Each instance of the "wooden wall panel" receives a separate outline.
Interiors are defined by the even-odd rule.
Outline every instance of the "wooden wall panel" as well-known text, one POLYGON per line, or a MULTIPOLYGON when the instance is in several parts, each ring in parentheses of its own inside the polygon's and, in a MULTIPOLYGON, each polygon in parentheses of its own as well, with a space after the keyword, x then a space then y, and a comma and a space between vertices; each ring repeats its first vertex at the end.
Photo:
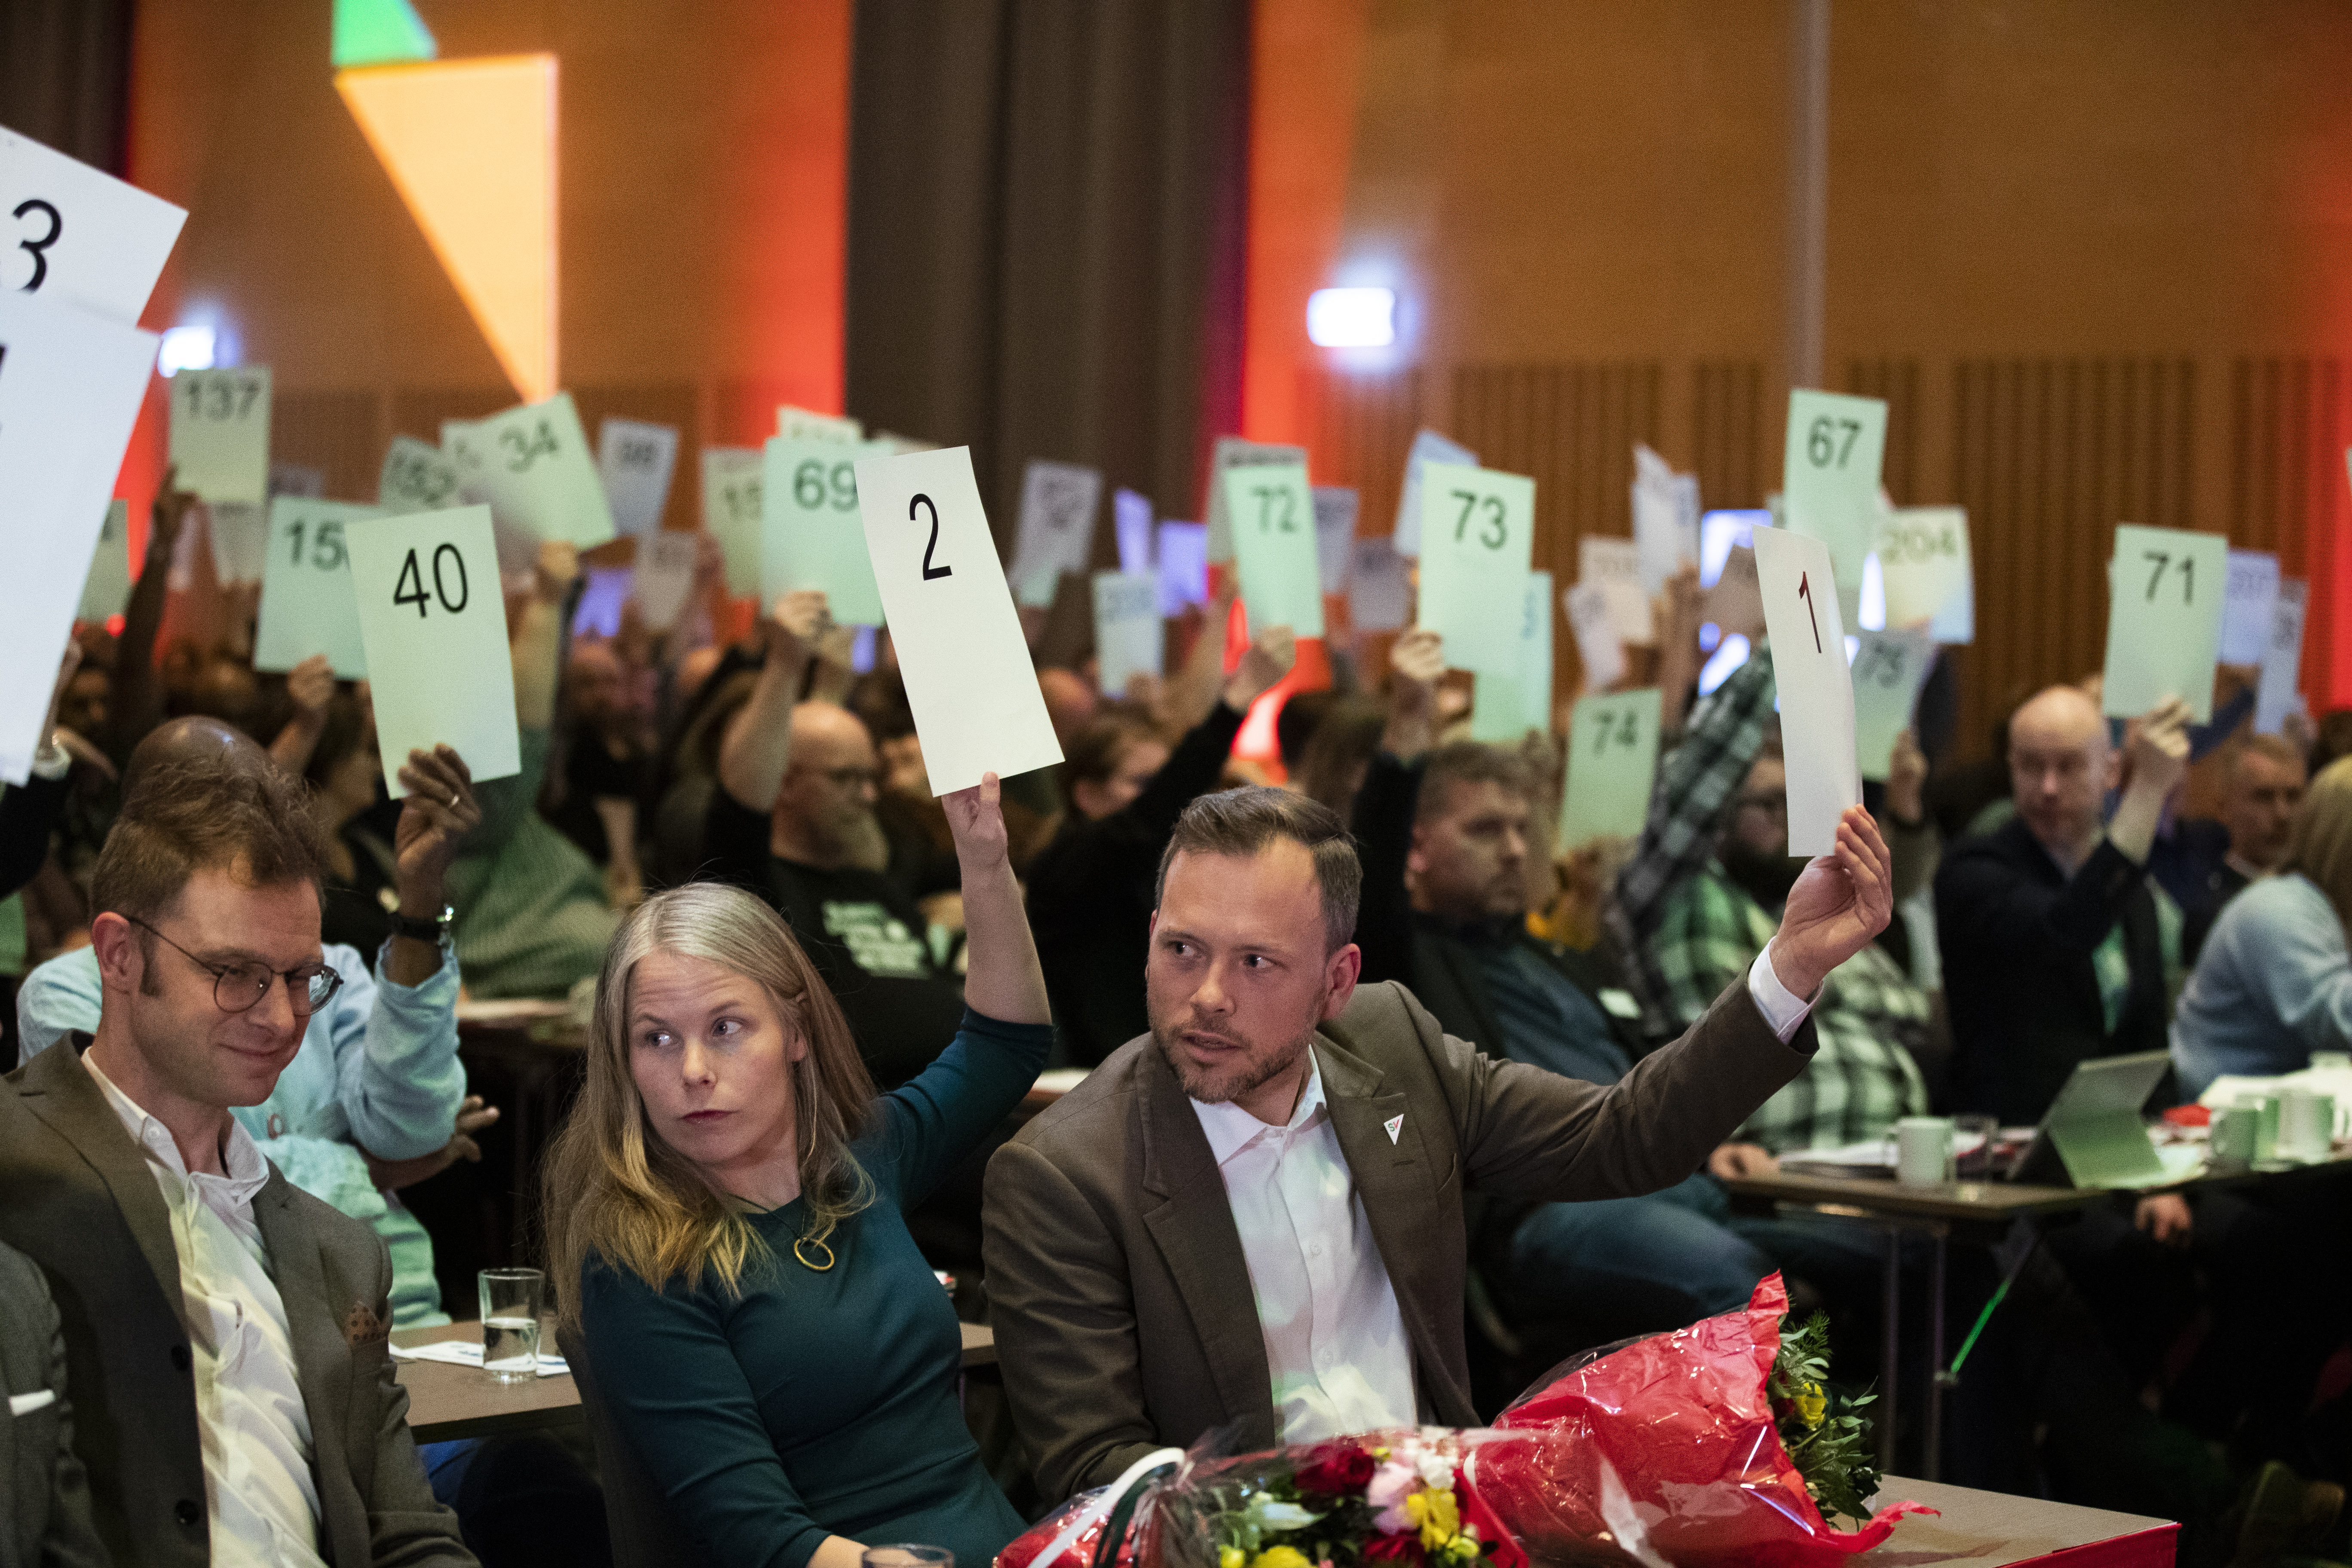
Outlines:
POLYGON ((1328 373, 1310 368, 1301 373, 1297 403, 1314 483, 1351 487, 1360 492, 1359 536, 1387 536, 1392 531, 1405 459, 1415 434, 1424 421, 1422 371, 1416 368, 1381 373, 1328 373))
MULTIPOLYGON (((1707 360, 1695 365, 1692 423, 1693 471, 1698 476, 1702 507, 1710 509, 1762 507, 1767 490, 1777 488, 1777 463, 1768 479, 1760 465, 1764 412, 1764 368, 1760 361, 1707 360)), ((1777 432, 1780 419, 1770 422, 1777 432)))
POLYGON ((599 443, 602 420, 612 416, 673 426, 679 431, 678 454, 662 522, 665 528, 689 529, 700 527, 699 452, 703 440, 697 387, 683 382, 622 385, 587 385, 574 389, 575 403, 592 450, 599 443))
POLYGON ((2334 358, 2242 357, 2232 363, 2231 379, 2230 533, 2235 544, 2279 553, 2286 575, 2305 577, 2312 584, 2303 675, 2306 692, 2352 689, 2352 636, 2347 636, 2347 583, 2352 583, 2352 552, 2345 535, 2352 521, 2352 504, 2347 504, 2347 447, 2352 445, 2352 364, 2334 358))
POLYGON ((1629 537, 1633 444, 1660 442, 1663 369, 1657 361, 1538 365, 1464 365, 1455 369, 1451 434, 1478 452, 1485 467, 1532 476, 1537 480, 1533 565, 1552 570, 1561 588, 1574 581, 1577 540, 1588 532, 1629 537))
POLYGON ((371 502, 375 499, 385 442, 382 396, 370 391, 279 391, 272 388, 270 450, 271 460, 315 468, 325 475, 325 495, 337 500, 371 502))
POLYGON ((1879 399, 1889 405, 1882 475, 1883 486, 1897 506, 1923 504, 1919 462, 1920 433, 1924 412, 1920 396, 1921 365, 1916 358, 1857 358, 1848 362, 1845 392, 1879 399))

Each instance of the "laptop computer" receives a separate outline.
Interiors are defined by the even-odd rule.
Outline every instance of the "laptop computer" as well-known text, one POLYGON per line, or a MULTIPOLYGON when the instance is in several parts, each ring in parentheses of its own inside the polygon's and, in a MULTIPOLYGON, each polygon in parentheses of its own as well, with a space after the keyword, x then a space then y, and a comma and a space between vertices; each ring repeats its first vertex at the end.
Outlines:
POLYGON ((2168 1052, 2155 1051, 2079 1061, 2045 1113, 2011 1179, 2022 1183, 2084 1188, 2135 1188, 2167 1181, 2168 1172, 2141 1118, 2142 1109, 2169 1066, 2168 1052))

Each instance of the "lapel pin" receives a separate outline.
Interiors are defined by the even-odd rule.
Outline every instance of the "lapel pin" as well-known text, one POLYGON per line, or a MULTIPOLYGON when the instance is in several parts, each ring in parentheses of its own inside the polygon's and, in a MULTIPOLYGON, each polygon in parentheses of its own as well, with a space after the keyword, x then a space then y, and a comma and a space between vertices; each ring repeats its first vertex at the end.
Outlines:
POLYGON ((1382 1123, 1384 1128, 1392 1145, 1397 1145, 1404 1116, 1401 1113, 1382 1123))

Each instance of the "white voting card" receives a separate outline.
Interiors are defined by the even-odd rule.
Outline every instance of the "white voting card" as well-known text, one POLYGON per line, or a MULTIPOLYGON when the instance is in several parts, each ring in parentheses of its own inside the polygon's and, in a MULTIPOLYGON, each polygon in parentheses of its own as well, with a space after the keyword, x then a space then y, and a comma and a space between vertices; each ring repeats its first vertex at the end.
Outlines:
POLYGON ((1293 464, 1304 468, 1308 461, 1304 447, 1255 442, 1237 437, 1221 437, 1213 445, 1207 496, 1208 561, 1214 563, 1235 560, 1228 491, 1222 479, 1225 471, 1235 467, 1293 464))
POLYGON ((1972 574, 1967 512, 1960 507, 1925 507, 1885 510, 1879 516, 1874 549, 1880 562, 1887 628, 1928 625, 1937 629, 1937 642, 1966 641, 1969 638, 1942 636, 1954 609, 1969 594, 1972 574))
POLYGON ((286 671, 312 655, 326 654, 337 679, 357 680, 368 673, 358 618, 345 534, 348 524, 384 516, 380 508, 303 498, 280 497, 271 504, 254 662, 257 671, 286 671))
POLYGON ((757 595, 761 586, 764 456, 760 448, 707 447, 702 450, 702 491, 705 528, 719 543, 725 562, 728 594, 736 598, 757 595))
POLYGON ((1359 493, 1351 488, 1316 486, 1310 489, 1314 510, 1321 593, 1335 596, 1346 594, 1359 514, 1359 493))
POLYGON ((1222 473, 1244 606, 1253 635, 1268 626, 1287 626, 1300 638, 1323 636, 1322 595, 1313 503, 1304 464, 1231 466, 1222 473))
POLYGON ((1475 678, 1471 738, 1476 741, 1516 745, 1528 731, 1549 734, 1550 724, 1552 658, 1552 574, 1546 570, 1528 573, 1518 626, 1520 658, 1517 673, 1505 677, 1480 672, 1475 678))
POLYGON ((1596 584, 1581 584, 1570 587, 1562 596, 1563 607, 1570 623, 1583 669, 1582 688, 1589 692, 1601 691, 1624 677, 1628 664, 1604 591, 1596 584))
POLYGON ((858 511, 856 465, 864 458, 891 455, 884 443, 776 437, 765 445, 761 500, 760 596, 764 606, 794 590, 819 590, 827 595, 827 609, 835 621, 851 626, 880 626, 884 611, 858 511))
POLYGON ((1061 754, 973 476, 969 447, 951 448, 859 461, 856 478, 867 542, 933 790, 938 795, 976 785, 988 771, 1009 776, 1057 763, 1061 754))
POLYGON ((673 479, 679 437, 677 427, 609 416, 600 424, 597 453, 600 479, 617 530, 640 536, 659 528, 673 479))
POLYGON ((128 326, 136 324, 187 216, 184 210, 16 132, 0 128, 0 290, 37 294, 128 326))
POLYGON ((1449 667, 1509 676, 1518 668, 1518 623, 1507 607, 1519 604, 1531 559, 1535 482, 1529 478, 1462 465, 1429 463, 1422 470, 1423 526, 1421 542, 1418 625, 1440 632, 1449 667))
POLYGON ((1577 701, 1570 717, 1566 754, 1566 776, 1558 838, 1559 849, 1572 849, 1599 837, 1635 837, 1643 831, 1656 773, 1663 695, 1657 688, 1587 697, 1577 701))
POLYGON ((2219 534, 2124 524, 2116 526, 2110 571, 2110 605, 2103 685, 2103 711, 2109 716, 2139 717, 2172 695, 2187 701, 2194 723, 2210 721, 2227 583, 2227 540, 2219 534))
POLYGON ((806 438, 829 439, 840 442, 856 442, 864 439, 865 432, 862 424, 856 418, 827 415, 790 405, 779 405, 777 412, 777 436, 793 439, 806 438))
POLYGON ((549 399, 511 408, 485 419, 445 428, 445 442, 467 495, 486 501, 500 522, 540 541, 564 541, 585 550, 614 538, 614 520, 571 394, 561 391, 549 399))
POLYGON ((638 537, 630 589, 649 630, 665 633, 674 627, 691 592, 701 535, 693 531, 657 530, 638 537))
POLYGON ((1120 572, 1130 574, 1150 573, 1152 569, 1155 510, 1152 499, 1121 487, 1113 494, 1113 514, 1120 572))
POLYGON ((108 510, 108 501, 144 394, 157 347, 156 336, 40 294, 14 290, 0 296, 0 519, 7 542, 7 570, 0 574, 0 667, 13 677, 0 682, 0 780, 25 783, 54 685, 54 676, 108 510))
POLYGON ((1159 676, 1163 673, 1164 626, 1158 611, 1158 582, 1153 574, 1100 572, 1093 574, 1092 588, 1098 686, 1108 696, 1124 695, 1131 678, 1139 673, 1159 676))
POLYGON ((1863 779, 1880 782, 1888 779, 1894 745, 1898 734, 1912 724, 1919 692, 1933 669, 1937 647, 1925 627, 1901 631, 1861 630, 1851 670, 1854 706, 1858 766, 1863 779))
POLYGON ((458 504, 459 480, 455 465, 438 447, 409 436, 396 434, 389 444, 379 476, 377 504, 388 513, 407 513, 442 510, 458 504))
POLYGON ((1655 596, 1675 571, 1687 564, 1696 564, 1699 557, 1699 510, 1696 476, 1677 474, 1655 451, 1637 442, 1634 449, 1636 476, 1631 488, 1633 538, 1638 548, 1640 578, 1645 596, 1655 596))
POLYGON ((1024 468, 1011 578, 1016 599, 1023 606, 1044 607, 1052 605, 1063 574, 1084 574, 1091 558, 1095 522, 1104 482, 1100 470, 1072 464, 1032 458, 1024 468))
POLYGON ((2218 657, 2221 663, 2242 666, 2260 665, 2273 629, 2273 612, 2281 578, 2280 562, 2274 554, 2232 549, 2226 553, 2227 588, 2218 657))
POLYGON ((1208 597, 1207 530, 1205 524, 1180 521, 1162 521, 1156 528, 1158 553, 1156 571, 1160 595, 1160 610, 1163 619, 1181 616, 1189 605, 1204 604, 1208 597))
POLYGON ((1349 624, 1358 635, 1401 630, 1409 624, 1411 611, 1412 563, 1395 551, 1392 539, 1376 538, 1354 540, 1348 588, 1349 624))
POLYGON ((267 500, 272 374, 266 365, 227 369, 181 371, 169 381, 169 450, 178 486, 209 503, 226 501, 262 505, 267 500))
POLYGON ((1844 628, 1829 549, 1824 541, 1792 531, 1758 527, 1753 533, 1759 584, 1772 648, 1786 762, 1789 854, 1807 858, 1829 853, 1834 847, 1836 827, 1844 809, 1861 803, 1853 687, 1844 648, 1844 628))
POLYGON ((268 531, 268 512, 263 503, 218 501, 203 507, 204 522, 212 551, 216 580, 224 585, 257 582, 262 578, 268 531))
POLYGON ((1480 463, 1477 453, 1435 431, 1424 428, 1417 432, 1406 458, 1392 542, 1398 553, 1409 558, 1420 555, 1424 508, 1422 494, 1424 468, 1433 463, 1475 468, 1480 463))
POLYGON ((110 500, 82 587, 76 619, 99 624, 124 612, 133 584, 128 559, 128 502, 122 499, 110 500))
POLYGON ((343 533, 370 680, 384 780, 394 797, 405 795, 396 775, 410 752, 446 743, 458 751, 476 782, 515 775, 520 771, 515 699, 496 547, 488 508, 472 505, 436 512, 346 521, 343 533))
POLYGON ((1827 542, 1833 571, 1851 594, 1858 594, 1865 555, 1870 552, 1876 530, 1887 408, 1882 400, 1798 388, 1790 391, 1784 457, 1781 527, 1827 542))
POLYGON ((2278 733, 2297 702, 2308 587, 2303 580, 2288 579, 2281 581, 2274 605, 2273 633, 2263 658, 2254 726, 2259 733, 2278 733))
POLYGON ((1621 641, 1633 646, 1651 646, 1655 640, 1651 601, 1643 587, 1640 547, 1636 541, 1587 534, 1579 541, 1579 582, 1599 585, 1609 603, 1612 619, 1621 641))

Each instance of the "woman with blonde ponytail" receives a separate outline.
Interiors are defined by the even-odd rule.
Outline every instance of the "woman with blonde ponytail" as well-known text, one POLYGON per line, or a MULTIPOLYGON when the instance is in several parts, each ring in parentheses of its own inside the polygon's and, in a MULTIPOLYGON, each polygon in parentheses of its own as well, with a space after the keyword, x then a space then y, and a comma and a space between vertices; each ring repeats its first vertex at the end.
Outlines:
POLYGON ((961 862, 968 937, 967 1012, 953 1043, 912 1083, 877 1099, 839 1008, 782 919, 755 895, 720 884, 690 884, 653 897, 617 931, 600 975, 583 1091, 546 1163, 544 1206, 561 1308, 637 1457, 712 1563, 857 1568, 863 1544, 911 1542, 950 1547, 961 1563, 985 1563, 1024 1527, 983 1468, 956 1402, 961 1331, 903 1219, 1013 1107, 1032 1084, 1052 1037, 1045 984, 1007 853, 993 774, 943 799, 961 862))

